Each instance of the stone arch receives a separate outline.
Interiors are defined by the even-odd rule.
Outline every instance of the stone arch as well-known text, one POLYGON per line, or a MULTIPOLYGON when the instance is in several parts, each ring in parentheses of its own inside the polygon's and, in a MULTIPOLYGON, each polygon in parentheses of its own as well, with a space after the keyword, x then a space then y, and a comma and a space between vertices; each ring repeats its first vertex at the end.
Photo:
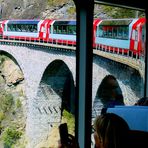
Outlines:
MULTIPOLYGON (((24 80, 24 73, 22 68, 18 62, 14 55, 6 51, 0 50, 0 54, 5 56, 9 58, 12 62, 7 61, 9 62, 7 62, 5 67, 6 67, 4 70, 4 74, 3 74, 5 78, 5 80, 7 84, 7 85, 11 86, 12 85, 16 86, 18 84, 22 81, 24 80)), ((25 94, 25 90, 23 85, 23 88, 20 90, 24 93, 22 94, 25 94)))
MULTIPOLYGON (((48 97, 51 93, 51 95, 55 95, 55 94, 61 98, 61 109, 65 109, 69 111, 70 112, 74 113, 75 111, 75 93, 75 89, 73 77, 72 73, 67 65, 64 61, 60 60, 53 60, 46 68, 41 79, 40 86, 41 87, 47 90, 45 87, 47 87, 50 94, 46 96, 48 97)), ((46 93, 48 93, 47 91, 46 93)))
POLYGON ((0 50, 0 54, 3 55, 4 55, 10 58, 20 69, 24 74, 22 67, 20 66, 21 64, 20 65, 19 61, 15 56, 14 54, 13 56, 13 53, 8 52, 4 50, 0 50))
POLYGON ((124 100, 125 105, 133 105, 141 94, 140 93, 141 90, 143 85, 143 81, 139 74, 136 73, 138 72, 134 69, 128 66, 124 65, 120 63, 115 62, 108 59, 106 59, 99 57, 95 57, 93 63, 93 82, 92 88, 93 86, 92 100, 92 104, 94 112, 93 114, 99 114, 100 112, 100 108, 104 107, 103 106, 103 105, 97 96, 97 91, 102 80, 105 76, 110 74, 115 76, 118 81, 118 82, 123 94, 124 100), (136 83, 142 85, 136 85, 136 83), (94 109, 95 107, 95 111, 94 109))

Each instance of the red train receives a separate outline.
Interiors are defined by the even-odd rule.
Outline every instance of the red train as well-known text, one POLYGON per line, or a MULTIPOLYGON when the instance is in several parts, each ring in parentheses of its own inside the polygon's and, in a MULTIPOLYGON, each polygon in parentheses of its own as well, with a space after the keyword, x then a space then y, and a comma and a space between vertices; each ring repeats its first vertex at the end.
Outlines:
MULTIPOLYGON (((99 49, 107 51, 113 51, 117 53, 122 53, 130 55, 135 55, 139 56, 144 55, 146 38, 146 34, 145 30, 146 24, 146 19, 144 18, 138 18, 134 19, 105 19, 103 20, 99 19, 95 19, 93 23, 93 28, 94 32, 93 39, 93 45, 95 49, 99 49)), ((8 39, 30 40, 35 41, 33 40, 39 41, 50 42, 60 44, 76 46, 76 21, 74 20, 50 20, 46 19, 48 20, 9 20, 1 21, 0 24, 0 34, 3 38, 8 39)))

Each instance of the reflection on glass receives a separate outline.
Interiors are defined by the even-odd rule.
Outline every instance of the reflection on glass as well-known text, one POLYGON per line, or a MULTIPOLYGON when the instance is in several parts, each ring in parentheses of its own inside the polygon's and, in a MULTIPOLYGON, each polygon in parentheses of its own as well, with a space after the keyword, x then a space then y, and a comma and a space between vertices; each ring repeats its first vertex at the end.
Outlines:
MULTIPOLYGON (((134 105, 138 100, 144 96, 145 58, 146 33, 145 27, 146 23, 145 13, 139 11, 103 5, 96 4, 94 11, 94 31, 93 42, 94 40, 93 49, 94 54, 93 61, 93 71, 92 94, 92 125, 94 120, 97 115, 101 114, 101 112, 105 112, 104 108, 107 106, 114 106, 119 104, 115 101, 114 97, 117 92, 111 87, 107 87, 104 89, 102 89, 103 85, 102 86, 103 80, 106 76, 111 75, 115 77, 119 85, 120 91, 122 92, 124 105, 126 106, 130 105, 134 105), (109 101, 107 102, 101 98, 100 90, 101 88, 103 92, 107 96, 109 101)), ((92 137, 93 145, 95 140, 92 137)), ((108 85, 112 85, 113 84, 105 83, 108 85)))

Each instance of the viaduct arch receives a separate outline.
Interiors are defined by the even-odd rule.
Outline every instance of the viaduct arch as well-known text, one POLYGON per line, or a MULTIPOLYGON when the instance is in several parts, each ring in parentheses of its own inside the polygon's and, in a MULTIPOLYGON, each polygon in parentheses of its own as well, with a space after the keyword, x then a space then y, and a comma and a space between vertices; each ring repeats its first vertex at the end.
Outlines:
MULTIPOLYGON (((72 105, 74 101, 75 95, 75 89, 76 77, 75 79, 76 71, 76 63, 75 52, 62 50, 58 48, 53 50, 47 47, 40 46, 36 47, 30 46, 0 45, 0 52, 5 52, 11 55, 12 59, 18 64, 24 76, 25 84, 25 92, 28 106, 27 115, 26 132, 29 138, 30 142, 28 148, 33 147, 40 141, 44 138, 46 138, 51 128, 51 125, 54 121, 51 114, 51 110, 54 108, 56 114, 56 122, 60 122, 61 111, 60 109, 64 104, 68 109, 69 105, 71 110, 73 113, 76 107, 72 105), (70 97, 68 106, 61 102, 65 99, 70 97), (69 90, 70 93, 66 96, 67 88, 71 88, 69 90), (51 92, 52 96, 50 99, 47 92, 51 92), (42 96, 43 92, 47 96, 47 98, 42 96), (49 110, 48 104, 52 104, 49 110), (59 79, 56 79, 60 77, 60 81, 56 81, 59 79), (50 84, 50 88, 45 86, 49 86, 50 84)), ((96 98, 97 90, 102 79, 108 74, 113 74, 119 81, 121 89, 125 92, 124 96, 126 104, 131 104, 143 95, 138 96, 140 90, 140 86, 135 87, 136 82, 138 81, 138 84, 143 84, 143 81, 139 74, 133 69, 122 64, 117 63, 107 59, 96 56, 94 56, 93 63, 93 67, 92 98, 93 96, 92 106, 95 106, 94 102, 99 99, 96 98), (128 92, 131 92, 129 96, 128 92), (128 97, 128 100, 125 99, 128 97)))

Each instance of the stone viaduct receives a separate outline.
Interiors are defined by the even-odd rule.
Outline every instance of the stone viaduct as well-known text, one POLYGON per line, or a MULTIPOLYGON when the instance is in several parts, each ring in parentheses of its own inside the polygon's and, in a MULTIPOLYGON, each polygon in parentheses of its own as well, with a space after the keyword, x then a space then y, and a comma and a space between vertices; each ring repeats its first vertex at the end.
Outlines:
MULTIPOLYGON (((28 148, 34 147, 39 142, 48 136, 48 134, 50 131, 52 123, 56 122, 60 122, 62 102, 65 99, 69 98, 69 106, 71 111, 75 111, 74 99, 76 79, 76 62, 75 51, 58 48, 53 48, 41 46, 30 46, 14 45, 12 44, 8 45, 4 44, 0 44, 0 51, 5 53, 11 55, 16 62, 19 66, 23 73, 25 82, 25 95, 27 99, 27 115, 26 132, 29 142, 28 148)), ((92 106, 95 106, 94 103, 96 99, 97 90, 99 86, 101 81, 104 76, 108 74, 112 74, 116 76, 119 81, 120 86, 124 94, 125 102, 127 105, 131 105, 140 97, 139 92, 142 90, 141 86, 134 85, 143 83, 143 81, 139 74, 137 74, 136 70, 124 65, 96 55, 94 55, 93 64, 93 68, 92 97, 93 99, 92 106)))

